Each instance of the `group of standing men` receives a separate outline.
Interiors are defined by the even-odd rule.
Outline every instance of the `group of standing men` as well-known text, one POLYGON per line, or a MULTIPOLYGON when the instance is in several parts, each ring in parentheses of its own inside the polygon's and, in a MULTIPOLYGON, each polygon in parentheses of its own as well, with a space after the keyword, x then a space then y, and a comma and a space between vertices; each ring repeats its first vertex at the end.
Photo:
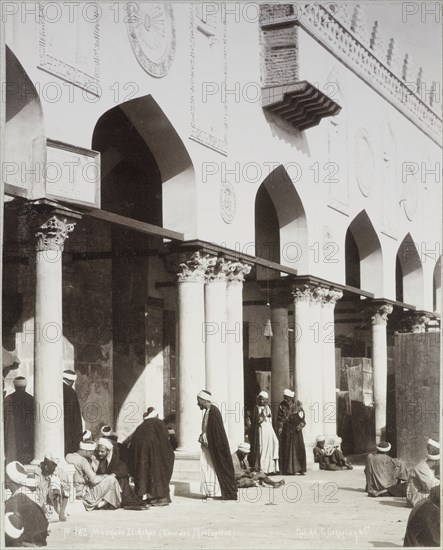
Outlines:
POLYGON ((212 394, 204 389, 197 394, 197 405, 204 411, 199 441, 201 445, 201 467, 202 493, 204 497, 237 500, 238 487, 246 487, 259 484, 266 484, 276 487, 283 485, 284 481, 274 482, 267 476, 280 472, 285 475, 306 474, 306 453, 302 431, 305 425, 305 414, 301 402, 294 399, 295 393, 288 389, 284 389, 284 399, 280 404, 276 424, 277 434, 273 426, 271 409, 268 403, 269 394, 263 390, 257 397, 257 403, 253 410, 249 433, 250 442, 239 442, 238 449, 231 454, 220 411, 213 402, 212 394))
POLYGON ((250 465, 268 474, 280 473, 284 475, 305 474, 306 470, 306 453, 302 431, 306 424, 304 410, 301 402, 295 399, 295 392, 286 388, 283 392, 283 401, 280 403, 274 430, 271 409, 268 402, 269 396, 266 391, 261 391, 257 398, 257 402, 253 409, 249 434, 249 439, 251 444, 250 465))

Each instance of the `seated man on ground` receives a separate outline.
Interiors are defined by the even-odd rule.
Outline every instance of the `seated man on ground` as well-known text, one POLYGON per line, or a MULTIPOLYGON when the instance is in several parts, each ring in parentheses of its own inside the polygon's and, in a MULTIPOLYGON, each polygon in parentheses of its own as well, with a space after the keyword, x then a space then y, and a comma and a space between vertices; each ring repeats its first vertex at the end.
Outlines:
POLYGON ((432 488, 440 485, 439 472, 440 447, 438 442, 430 438, 427 443, 427 457, 416 465, 410 472, 408 479, 407 490, 407 501, 410 506, 414 506, 422 500, 427 499, 432 488))
POLYGON ((105 507, 115 509, 120 507, 121 499, 121 491, 120 486, 114 474, 98 475, 93 469, 89 460, 92 456, 96 448, 96 444, 92 440, 81 441, 78 452, 66 454, 66 462, 73 465, 75 469, 74 476, 74 486, 76 493, 76 498, 82 500, 86 510, 88 511, 105 507))
POLYGON ((70 491, 70 486, 67 474, 58 465, 59 459, 54 457, 48 453, 40 464, 37 474, 37 491, 38 501, 44 512, 48 515, 52 512, 52 508, 57 512, 60 521, 66 521, 65 513, 70 491))
POLYGON ((405 463, 401 459, 391 458, 387 453, 391 450, 391 445, 387 442, 381 442, 376 446, 377 452, 368 455, 365 468, 366 482, 366 490, 371 497, 386 496, 400 496, 404 495, 405 483, 401 483, 407 480, 407 471, 405 463))
POLYGON ((327 446, 325 436, 319 435, 316 439, 316 445, 313 449, 314 458, 314 462, 319 464, 320 470, 336 471, 345 469, 350 470, 353 468, 349 460, 345 458, 340 448, 341 438, 337 437, 329 438, 327 446))
POLYGON ((404 541, 404 547, 440 547, 440 490, 439 486, 434 486, 431 490, 428 498, 418 502, 411 512, 408 521, 404 541))
POLYGON ((275 488, 280 487, 286 483, 283 479, 277 482, 272 480, 263 472, 254 468, 249 467, 247 455, 250 453, 250 444, 246 442, 243 443, 239 444, 237 451, 232 454, 232 457, 234 468, 235 477, 239 488, 244 488, 262 485, 269 485, 275 488))
POLYGON ((112 442, 106 438, 99 438, 96 452, 98 463, 97 474, 101 475, 106 474, 114 474, 117 479, 121 489, 121 498, 122 496, 121 506, 130 510, 140 510, 148 508, 131 488, 129 481, 129 472, 127 467, 121 459, 115 454, 112 442))
POLYGON ((10 521, 12 522, 12 526, 8 525, 5 517, 5 529, 7 525, 12 535, 18 534, 14 546, 47 546, 46 540, 48 535, 48 521, 42 509, 35 501, 36 479, 28 476, 25 469, 21 463, 14 461, 6 465, 7 487, 11 490, 12 496, 5 503, 5 513, 10 521), (14 529, 23 530, 19 535, 14 529))

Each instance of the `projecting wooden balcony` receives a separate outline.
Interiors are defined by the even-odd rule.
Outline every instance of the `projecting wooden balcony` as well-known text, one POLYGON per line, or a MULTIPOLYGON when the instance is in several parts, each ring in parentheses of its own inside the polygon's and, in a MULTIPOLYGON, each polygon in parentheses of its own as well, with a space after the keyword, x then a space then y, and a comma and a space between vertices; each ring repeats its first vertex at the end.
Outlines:
POLYGON ((341 106, 313 85, 306 81, 301 81, 296 83, 277 86, 266 86, 262 88, 262 107, 268 111, 281 118, 299 130, 305 130, 319 124, 322 118, 336 115, 340 112, 341 106))

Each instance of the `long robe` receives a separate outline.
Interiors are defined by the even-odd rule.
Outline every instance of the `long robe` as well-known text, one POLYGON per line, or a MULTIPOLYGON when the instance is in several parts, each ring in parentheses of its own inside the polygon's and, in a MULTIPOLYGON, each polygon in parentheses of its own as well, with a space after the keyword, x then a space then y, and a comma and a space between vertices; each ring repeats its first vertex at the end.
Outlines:
POLYGON ((364 472, 366 476, 366 490, 369 496, 375 497, 384 492, 391 487, 395 486, 399 480, 407 480, 407 472, 405 464, 401 459, 393 458, 384 453, 373 453, 368 455, 364 472))
POLYGON ((169 485, 173 470, 175 455, 169 441, 169 436, 168 431, 163 421, 157 418, 151 418, 144 421, 135 431, 131 439, 128 451, 129 457, 129 469, 134 480, 135 484, 135 491, 138 496, 142 498, 146 493, 155 499, 164 498, 169 498, 170 493, 169 485))
POLYGON ((282 475, 289 475, 297 473, 306 473, 306 453, 302 430, 305 425, 305 414, 300 402, 290 403, 283 401, 280 403, 277 420, 277 426, 282 428, 280 446, 280 466, 282 475))
POLYGON ((428 498, 431 489, 435 486, 440 485, 440 481, 436 476, 435 471, 429 467, 427 460, 425 459, 417 464, 409 473, 407 487, 407 501, 410 506, 414 506, 421 501, 428 498))
POLYGON ((63 382, 64 417, 65 454, 74 453, 78 450, 80 441, 82 440, 83 427, 82 426, 82 417, 78 397, 74 389, 63 382))
POLYGON ((34 399, 31 395, 24 391, 18 390, 7 396, 4 400, 4 439, 6 464, 12 461, 16 460, 23 464, 29 464, 34 457, 34 422, 35 416, 34 399))
POLYGON ((408 520, 404 541, 404 547, 440 547, 440 507, 427 499, 415 505, 411 513, 408 520))
POLYGON ((142 501, 133 491, 129 483, 129 471, 125 463, 113 452, 111 459, 109 462, 105 459, 101 460, 98 465, 97 474, 101 475, 106 474, 115 474, 121 489, 121 494, 122 500, 121 505, 122 507, 129 506, 138 506, 142 505, 142 501))
POLYGON ((18 514, 22 517, 24 531, 17 542, 12 544, 19 546, 46 546, 46 541, 48 534, 48 521, 41 507, 32 500, 23 492, 18 492, 9 498, 5 503, 5 513, 12 512, 18 514))
POLYGON ((252 421, 250 436, 251 447, 250 458, 250 463, 256 468, 266 473, 275 473, 278 471, 279 447, 279 442, 272 426, 272 417, 269 405, 260 406, 256 405, 253 410, 252 421))
POLYGON ((114 476, 99 475, 95 472, 87 459, 77 453, 72 453, 65 456, 67 463, 73 465, 75 469, 74 476, 74 486, 76 493, 76 498, 82 500, 86 510, 89 511, 95 509, 100 502, 104 500, 114 508, 119 508, 121 503, 121 491, 120 486, 117 480, 114 476))
POLYGON ((208 445, 208 449, 217 478, 223 500, 236 500, 238 491, 230 449, 228 441, 219 409, 212 404, 207 411, 206 434, 208 445))

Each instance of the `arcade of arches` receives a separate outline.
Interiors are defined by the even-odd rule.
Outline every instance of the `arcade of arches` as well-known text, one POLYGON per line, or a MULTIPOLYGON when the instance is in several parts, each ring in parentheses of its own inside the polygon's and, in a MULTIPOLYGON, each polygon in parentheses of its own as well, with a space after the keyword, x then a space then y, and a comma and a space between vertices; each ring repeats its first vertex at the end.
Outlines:
MULTIPOLYGON (((173 127, 151 95, 117 106, 103 115, 96 125, 90 148, 101 153, 101 210, 74 208, 39 195, 35 181, 33 197, 10 196, 6 204, 4 264, 5 316, 3 320, 4 348, 17 351, 32 380, 37 403, 51 403, 62 411, 62 368, 75 368, 78 374, 77 388, 87 426, 96 433, 102 424, 113 423, 122 441, 133 432, 147 406, 154 405, 163 416, 176 413, 179 456, 195 456, 201 419, 194 399, 202 387, 212 391, 226 419, 227 431, 233 450, 244 437, 244 410, 251 406, 260 387, 269 384, 273 409, 279 404, 284 387, 293 386, 309 414, 304 438, 309 448, 318 433, 342 435, 350 451, 363 451, 386 433, 389 354, 394 330, 406 330, 407 322, 416 331, 425 331, 430 312, 416 312, 412 305, 423 290, 423 270, 409 233, 400 245, 395 266, 396 300, 383 300, 383 257, 380 242, 365 210, 350 223, 345 238, 345 284, 337 285, 310 274, 308 225, 300 195, 282 166, 278 168, 260 185, 255 198, 256 256, 250 256, 200 241, 185 241, 183 235, 195 221, 196 197, 195 175, 190 157, 173 127), (299 261, 289 263, 283 251, 288 243, 296 243, 300 251, 299 261), (360 407, 359 419, 349 414, 351 401, 355 412, 360 407), (262 332, 269 319, 273 336, 262 332), (355 426, 346 432, 346 421, 355 426)), ((13 105, 8 111, 7 132, 19 137, 23 154, 32 147, 45 156, 45 139, 41 110, 37 101, 30 105, 13 105), (27 119, 36 132, 22 132, 20 112, 33 108, 36 115, 27 119)), ((49 451, 63 456, 63 417, 44 416, 36 425, 36 459, 49 451)), ((437 266, 434 279, 436 305, 442 290, 437 266)))

